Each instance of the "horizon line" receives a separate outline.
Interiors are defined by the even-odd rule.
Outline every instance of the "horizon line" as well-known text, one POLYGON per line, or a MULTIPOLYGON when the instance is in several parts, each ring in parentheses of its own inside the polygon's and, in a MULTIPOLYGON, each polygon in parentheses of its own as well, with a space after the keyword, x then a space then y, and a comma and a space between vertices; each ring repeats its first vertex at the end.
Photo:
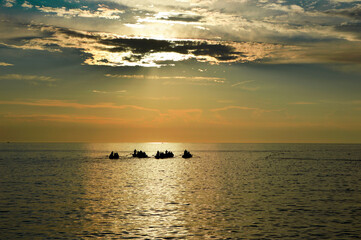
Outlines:
POLYGON ((8 143, 6 144, 13 143, 74 143, 95 144, 125 144, 130 143, 137 144, 141 143, 154 144, 165 144, 169 143, 176 144, 174 143, 189 144, 357 144, 361 144, 361 142, 290 142, 237 142, 188 142, 166 141, 163 142, 159 141, 147 141, 131 142, 133 141, 127 142, 123 141, 119 142, 110 142, 84 141, 0 141, 0 143, 8 143))

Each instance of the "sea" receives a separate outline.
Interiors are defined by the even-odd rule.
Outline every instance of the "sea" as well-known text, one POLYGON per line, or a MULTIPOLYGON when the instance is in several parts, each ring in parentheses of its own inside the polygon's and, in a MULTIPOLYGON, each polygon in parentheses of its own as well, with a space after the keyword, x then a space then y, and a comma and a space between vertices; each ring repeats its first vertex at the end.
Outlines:
POLYGON ((210 144, 176 143, 0 143, 0 239, 361 239, 361 144, 210 144), (154 159, 157 150, 174 152, 175 157, 168 159, 154 159), (142 159, 132 158, 133 149, 145 151, 150 157, 142 159), (180 156, 186 148, 193 154, 193 158, 184 159, 180 156), (111 150, 119 153, 120 159, 108 159, 111 150))

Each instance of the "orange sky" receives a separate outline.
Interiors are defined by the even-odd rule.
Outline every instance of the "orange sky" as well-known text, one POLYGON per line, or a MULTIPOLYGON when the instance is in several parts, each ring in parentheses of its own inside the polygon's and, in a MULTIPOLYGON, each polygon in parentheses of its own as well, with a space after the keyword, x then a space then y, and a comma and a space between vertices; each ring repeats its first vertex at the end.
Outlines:
POLYGON ((331 1, 297 4, 293 1, 178 1, 170 3, 166 1, 148 1, 86 1, 79 3, 66 1, 28 1, 4 1, 0 7, 0 141, 89 142, 316 142, 361 143, 361 137, 361 67, 360 21, 354 13, 360 8, 356 1, 331 1))

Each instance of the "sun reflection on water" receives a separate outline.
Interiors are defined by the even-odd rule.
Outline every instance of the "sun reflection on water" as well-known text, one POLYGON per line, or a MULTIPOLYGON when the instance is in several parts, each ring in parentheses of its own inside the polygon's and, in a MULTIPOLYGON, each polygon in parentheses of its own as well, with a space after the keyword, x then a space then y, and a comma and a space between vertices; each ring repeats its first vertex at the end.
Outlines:
POLYGON ((87 206, 89 211, 94 213, 90 217, 93 221, 101 225, 105 224, 110 227, 112 232, 119 232, 119 229, 132 229, 141 235, 154 237, 165 236, 170 233, 169 229, 174 229, 175 225, 177 230, 170 235, 186 235, 186 223, 183 214, 184 207, 190 204, 180 197, 185 187, 182 178, 186 172, 184 161, 179 155, 184 149, 184 144, 172 143, 153 142, 140 144, 124 145, 115 144, 111 146, 114 150, 118 148, 125 149, 135 148, 146 151, 151 155, 157 151, 172 150, 175 154, 175 158, 171 159, 156 159, 152 157, 147 159, 136 159, 128 157, 118 161, 106 160, 110 162, 112 168, 104 168, 105 166, 100 163, 96 164, 87 164, 88 169, 83 169, 87 176, 84 178, 88 199, 98 199, 87 206))
POLYGON ((0 168, 3 178, 2 186, 5 190, 0 199, 0 206, 6 206, 1 212, 9 221, 0 221, 2 239, 13 239, 25 237, 31 239, 42 238, 86 239, 90 238, 111 239, 139 238, 146 239, 180 238, 193 239, 244 239, 263 238, 271 239, 286 238, 312 239, 315 235, 329 239, 342 235, 349 239, 361 234, 358 227, 360 205, 358 187, 360 172, 357 167, 360 154, 360 145, 351 145, 269 144, 205 144, 176 144, 132 143, 128 144, 19 144, 12 146, 5 143, 2 157, 4 168, 0 168), (171 159, 157 159, 153 157, 145 159, 131 158, 133 148, 146 151, 150 156, 154 151, 167 149, 176 152, 176 157, 171 159), (183 159, 178 155, 185 146, 194 154, 195 158, 183 159), (121 159, 108 159, 109 150, 119 151, 121 159), (345 232, 345 222, 354 230, 345 232))

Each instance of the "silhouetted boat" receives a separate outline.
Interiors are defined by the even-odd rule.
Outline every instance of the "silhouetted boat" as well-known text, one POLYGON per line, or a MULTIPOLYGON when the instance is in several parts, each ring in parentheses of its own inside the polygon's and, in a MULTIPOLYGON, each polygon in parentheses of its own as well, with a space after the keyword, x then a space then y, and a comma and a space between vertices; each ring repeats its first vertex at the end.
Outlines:
POLYGON ((167 149, 165 152, 161 152, 157 151, 157 154, 155 156, 156 159, 173 158, 174 156, 174 155, 171 151, 167 151, 167 149))
POLYGON ((148 158, 148 156, 145 152, 141 151, 138 151, 135 149, 133 154, 132 155, 133 157, 142 158, 148 158))
POLYGON ((119 159, 119 157, 118 153, 113 153, 113 150, 109 156, 109 159, 119 159))
POLYGON ((182 154, 182 158, 192 158, 193 155, 189 152, 190 151, 185 150, 183 156, 182 154))

